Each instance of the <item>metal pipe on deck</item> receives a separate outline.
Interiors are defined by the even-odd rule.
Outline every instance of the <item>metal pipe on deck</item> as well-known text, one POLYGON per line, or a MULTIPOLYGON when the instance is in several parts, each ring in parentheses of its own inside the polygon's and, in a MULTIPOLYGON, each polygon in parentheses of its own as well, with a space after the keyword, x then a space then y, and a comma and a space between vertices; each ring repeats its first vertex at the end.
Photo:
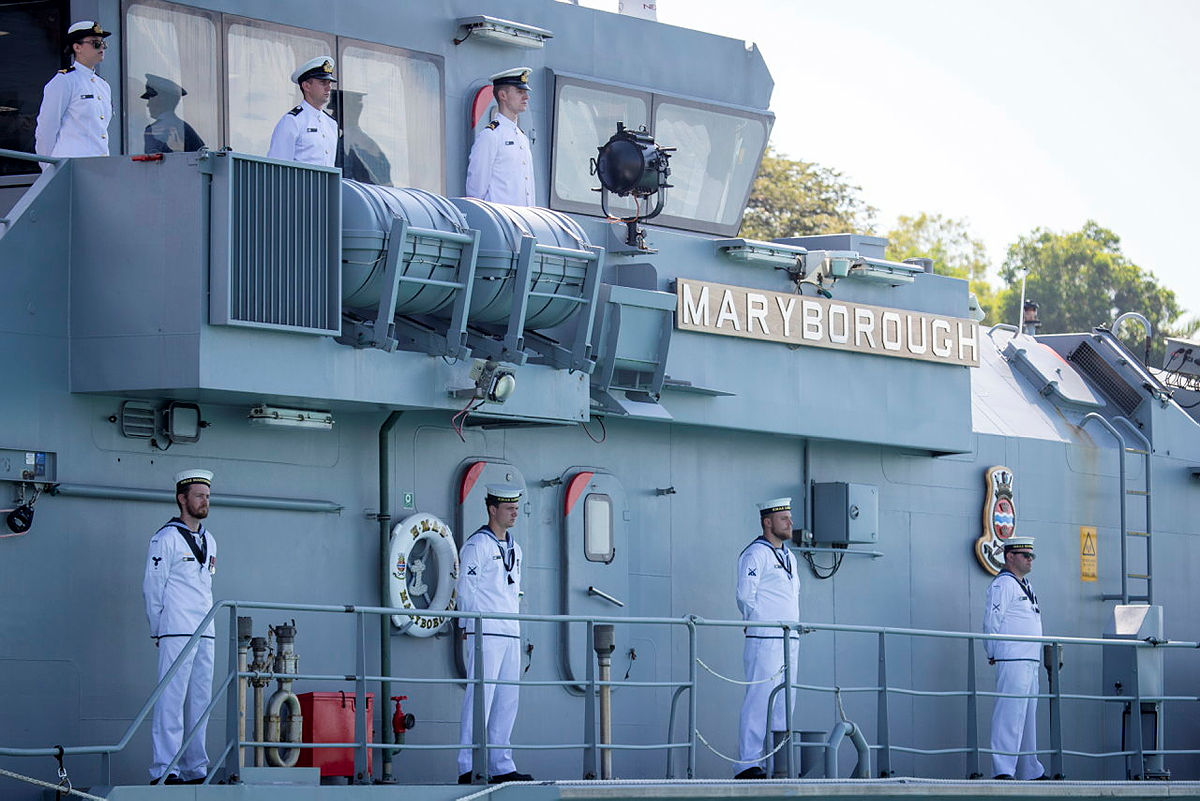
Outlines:
MULTIPOLYGON (((114 500, 151 502, 175 504, 175 494, 173 490, 113 487, 98 485, 67 483, 53 484, 47 491, 48 495, 114 500)), ((220 494, 213 496, 213 502, 225 507, 248 508, 321 513, 340 513, 344 507, 331 501, 320 500, 280 498, 276 497, 220 494)))
MULTIPOLYGON (((391 566, 388 559, 390 548, 390 439, 392 431, 402 415, 403 411, 392 411, 380 427, 378 444, 379 504, 377 519, 379 524, 380 552, 380 598, 383 605, 387 605, 391 566)), ((391 621, 389 615, 380 615, 380 673, 386 677, 391 675, 391 621)), ((392 765, 394 750, 384 749, 382 753, 382 782, 394 781, 392 765)), ((381 715, 381 735, 386 745, 395 741, 384 711, 381 715)), ((381 699, 392 697, 392 683, 386 679, 381 684, 381 699)), ((386 704, 381 703, 378 708, 386 711, 386 704)))
MULTIPOLYGON (((608 683, 611 679, 611 656, 615 648, 614 635, 614 626, 610 624, 595 625, 593 645, 596 654, 599 671, 600 688, 599 693, 599 722, 600 730, 599 737, 601 745, 612 745, 611 687, 608 683)), ((612 779, 612 748, 602 748, 600 756, 600 779, 612 779)))

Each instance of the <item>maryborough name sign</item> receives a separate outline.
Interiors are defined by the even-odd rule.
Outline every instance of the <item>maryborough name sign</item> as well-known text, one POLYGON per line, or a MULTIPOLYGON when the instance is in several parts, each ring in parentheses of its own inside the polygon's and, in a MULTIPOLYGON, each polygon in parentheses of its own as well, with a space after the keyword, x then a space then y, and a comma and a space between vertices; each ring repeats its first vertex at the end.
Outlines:
POLYGON ((677 329, 798 345, 820 347, 958 365, 979 366, 979 326, 974 320, 934 314, 887 308, 834 300, 681 279, 676 282, 677 300, 677 329))

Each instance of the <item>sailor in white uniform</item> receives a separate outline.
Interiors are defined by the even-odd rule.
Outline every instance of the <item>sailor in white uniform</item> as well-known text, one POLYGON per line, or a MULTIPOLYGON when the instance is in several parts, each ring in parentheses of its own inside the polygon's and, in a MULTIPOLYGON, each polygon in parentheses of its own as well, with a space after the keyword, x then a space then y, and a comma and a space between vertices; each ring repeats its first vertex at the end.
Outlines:
POLYGON ((111 90, 109 84, 96 73, 97 66, 103 61, 107 47, 106 38, 112 34, 93 21, 87 20, 70 25, 67 35, 67 45, 73 56, 73 65, 57 72, 45 86, 35 132, 35 150, 39 155, 65 157, 107 156, 109 152, 108 128, 112 118, 111 90))
POLYGON ((324 109, 330 98, 334 76, 334 62, 332 58, 322 56, 310 60, 299 66, 291 75, 291 79, 298 84, 303 95, 303 102, 284 114, 273 130, 267 157, 330 167, 335 165, 338 140, 338 127, 336 121, 324 109))
MULTIPOLYGON (((510 532, 518 516, 522 490, 517 487, 493 485, 487 487, 486 504, 488 523, 469 536, 462 546, 457 591, 457 609, 461 611, 518 613, 521 590, 522 551, 510 532)), ((483 676, 485 680, 518 681, 520 674, 520 628, 517 620, 482 620, 483 676)), ((516 685, 485 684, 483 705, 488 744, 509 744, 518 705, 518 689, 516 685)), ((531 775, 517 772, 510 749, 488 749, 487 760, 491 783, 531 780, 531 775)), ((460 744, 471 745, 473 733, 474 685, 468 682, 461 712, 460 744)), ((469 680, 475 676, 475 620, 463 619, 466 650, 466 674, 469 680)), ((460 785, 472 783, 473 750, 463 747, 458 756, 460 785)))
MULTIPOLYGON (((216 571, 217 549, 215 539, 202 523, 208 514, 212 472, 195 468, 176 475, 176 499, 180 514, 166 523, 150 540, 143 587, 147 618, 158 650, 158 674, 160 682, 212 607, 212 578, 216 571)), ((157 701, 152 722, 153 762, 150 771, 153 785, 163 780, 167 768, 182 744, 184 734, 195 726, 211 698, 215 626, 210 621, 196 649, 191 652, 157 701)), ((165 784, 199 784, 207 775, 206 727, 203 723, 172 773, 165 776, 165 784)))
POLYGON ((517 124, 519 115, 528 109, 530 88, 528 82, 531 68, 519 67, 490 76, 499 115, 478 133, 470 153, 465 188, 466 195, 491 202, 523 206, 535 205, 535 189, 532 154, 528 138, 517 124))
MULTIPOLYGON (((799 616, 799 578, 796 564, 785 544, 792 539, 791 499, 784 497, 758 504, 762 534, 743 550, 738 560, 737 603, 744 621, 795 622, 799 616)), ((737 779, 766 779, 764 748, 767 726, 767 705, 772 690, 784 680, 784 632, 778 627, 749 627, 745 629, 744 666, 747 685, 740 718, 739 745, 740 761, 748 766, 736 775, 737 779)), ((787 731, 783 690, 772 705, 770 725, 771 731, 787 731)), ((795 683, 799 649, 798 633, 792 630, 788 639, 791 682, 795 683)), ((787 691, 788 704, 794 704, 794 692, 787 691)))
MULTIPOLYGON (((1010 537, 1004 544, 1005 566, 989 586, 983 625, 983 633, 1041 636, 1043 632, 1038 600, 1026 576, 1031 570, 1034 558, 1033 537, 1010 537)), ((1031 642, 988 640, 985 645, 989 663, 997 666, 996 692, 1000 693, 1034 697, 1038 692, 1041 643, 1031 642)), ((995 699, 991 731, 991 748, 996 751, 1029 752, 1036 750, 1036 697, 999 698, 995 699)), ((1035 755, 1019 756, 997 753, 992 756, 996 779, 1047 779, 1042 763, 1035 755)))

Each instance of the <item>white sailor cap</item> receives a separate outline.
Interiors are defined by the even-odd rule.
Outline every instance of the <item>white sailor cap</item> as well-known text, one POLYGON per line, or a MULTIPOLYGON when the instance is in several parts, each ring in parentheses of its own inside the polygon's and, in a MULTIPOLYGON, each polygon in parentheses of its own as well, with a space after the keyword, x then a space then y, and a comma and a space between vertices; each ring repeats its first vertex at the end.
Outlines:
POLYGON ((211 486, 213 475, 211 471, 200 469, 189 469, 177 473, 175 477, 176 488, 177 492, 186 492, 188 487, 193 484, 202 484, 206 486, 211 486))
POLYGON ((507 485, 489 485, 486 487, 487 499, 497 503, 515 503, 519 501, 524 491, 519 487, 507 485))
POLYGON ((329 56, 319 56, 302 63, 291 75, 291 80, 298 84, 310 78, 316 78, 336 82, 334 75, 335 61, 329 56))
POLYGON ((179 98, 188 94, 186 90, 175 82, 162 76, 147 73, 144 93, 140 95, 140 99, 147 99, 161 95, 165 97, 172 97, 179 98))
POLYGON ((70 26, 67 31, 67 43, 73 43, 89 36, 99 36, 102 38, 106 38, 112 35, 111 32, 103 30, 98 22, 91 20, 83 20, 75 23, 70 26))
POLYGON ((782 497, 769 500, 758 504, 760 516, 764 517, 771 514, 784 511, 790 511, 791 507, 791 497, 782 497))
POLYGON ((492 75, 489 79, 492 83, 494 88, 498 88, 502 86, 514 86, 521 89, 530 90, 528 82, 532 69, 528 67, 517 67, 492 75))
POLYGON ((1003 547, 1005 552, 1020 552, 1033 553, 1035 537, 1011 537, 1003 541, 1003 547))

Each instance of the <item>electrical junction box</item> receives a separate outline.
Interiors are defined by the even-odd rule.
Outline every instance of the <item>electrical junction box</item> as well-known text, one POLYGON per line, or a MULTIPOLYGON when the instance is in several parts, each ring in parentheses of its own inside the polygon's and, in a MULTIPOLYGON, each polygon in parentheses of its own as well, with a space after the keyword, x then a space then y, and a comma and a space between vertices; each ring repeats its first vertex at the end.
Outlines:
POLYGON ((878 535, 878 488, 872 485, 837 482, 812 484, 813 534, 814 545, 833 546, 842 546, 854 543, 876 543, 878 535))

